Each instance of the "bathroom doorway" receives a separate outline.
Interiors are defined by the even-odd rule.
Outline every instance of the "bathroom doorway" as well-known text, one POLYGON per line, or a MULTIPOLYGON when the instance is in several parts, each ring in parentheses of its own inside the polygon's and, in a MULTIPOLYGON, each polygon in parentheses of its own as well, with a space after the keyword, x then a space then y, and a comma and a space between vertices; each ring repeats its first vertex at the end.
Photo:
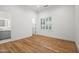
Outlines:
POLYGON ((0 40, 9 39, 11 39, 11 19, 10 15, 6 12, 2 11, 0 11, 0 40))

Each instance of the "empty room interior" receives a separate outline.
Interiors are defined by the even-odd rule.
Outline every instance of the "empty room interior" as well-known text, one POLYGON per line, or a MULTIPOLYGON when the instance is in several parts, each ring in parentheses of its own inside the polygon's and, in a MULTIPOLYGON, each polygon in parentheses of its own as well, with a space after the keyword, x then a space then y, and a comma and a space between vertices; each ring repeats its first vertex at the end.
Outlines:
POLYGON ((79 51, 79 6, 77 5, 0 5, 0 53, 78 53, 79 51))

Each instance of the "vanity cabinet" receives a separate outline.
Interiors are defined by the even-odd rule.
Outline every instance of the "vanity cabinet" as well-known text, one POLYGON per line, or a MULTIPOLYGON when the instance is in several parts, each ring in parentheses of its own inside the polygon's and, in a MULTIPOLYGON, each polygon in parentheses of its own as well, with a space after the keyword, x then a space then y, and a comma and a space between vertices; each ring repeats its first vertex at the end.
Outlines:
POLYGON ((9 30, 5 30, 7 31, 0 31, 0 40, 6 39, 10 39, 11 37, 11 31, 9 30))

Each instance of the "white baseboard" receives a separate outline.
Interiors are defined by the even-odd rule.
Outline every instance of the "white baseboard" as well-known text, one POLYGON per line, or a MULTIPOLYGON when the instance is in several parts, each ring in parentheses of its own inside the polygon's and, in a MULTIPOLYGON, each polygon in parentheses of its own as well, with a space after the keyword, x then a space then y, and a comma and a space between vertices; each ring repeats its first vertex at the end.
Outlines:
POLYGON ((74 39, 65 37, 60 36, 48 35, 41 34, 37 34, 37 35, 41 35, 53 38, 63 39, 62 40, 74 41, 74 39))
MULTIPOLYGON (((29 38, 27 37, 17 37, 19 38, 12 39, 8 39, 0 40, 0 44, 10 42, 18 40, 25 38, 29 38)), ((31 37, 31 36, 30 35, 30 37, 31 37)))

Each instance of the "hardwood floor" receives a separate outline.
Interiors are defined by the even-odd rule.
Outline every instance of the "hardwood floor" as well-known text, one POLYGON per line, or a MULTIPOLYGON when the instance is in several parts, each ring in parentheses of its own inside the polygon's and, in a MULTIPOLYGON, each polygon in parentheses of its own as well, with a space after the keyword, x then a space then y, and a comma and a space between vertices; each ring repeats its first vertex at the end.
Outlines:
POLYGON ((57 53, 61 52, 62 53, 63 52, 68 53, 73 52, 77 52, 77 48, 75 44, 75 42, 62 40, 60 39, 52 38, 39 35, 33 35, 32 37, 28 38, 26 38, 19 40, 11 42, 7 42, 7 43, 0 44, 0 52, 4 53, 2 52, 7 53, 25 53, 23 52, 32 53, 48 53, 57 52, 57 53))

